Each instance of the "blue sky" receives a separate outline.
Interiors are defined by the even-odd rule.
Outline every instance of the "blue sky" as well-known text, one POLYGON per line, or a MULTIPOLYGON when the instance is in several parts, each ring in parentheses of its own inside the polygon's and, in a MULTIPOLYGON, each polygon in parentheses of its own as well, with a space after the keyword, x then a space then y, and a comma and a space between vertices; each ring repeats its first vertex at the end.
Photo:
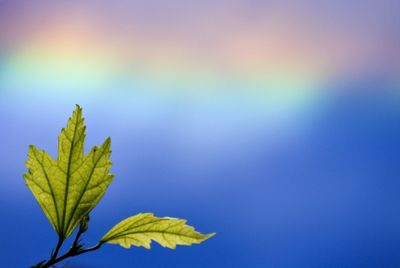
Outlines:
MULTIPOLYGON (((396 251, 400 242, 398 205, 400 184, 398 180, 399 116, 396 94, 375 91, 368 94, 332 94, 304 128, 292 128, 292 135, 284 135, 279 139, 271 134, 271 127, 263 129, 258 126, 247 130, 258 135, 233 135, 229 126, 220 127, 218 133, 226 143, 220 143, 208 124, 194 123, 198 135, 183 142, 178 130, 186 115, 171 113, 160 121, 140 122, 124 124, 112 118, 118 118, 118 109, 103 110, 98 107, 108 107, 105 102, 83 103, 88 127, 88 146, 96 144, 109 134, 113 139, 113 172, 117 176, 100 205, 93 211, 90 231, 84 236, 89 245, 94 242, 116 222, 135 213, 151 211, 161 216, 167 215, 185 218, 203 232, 217 231, 218 235, 204 244, 172 251, 155 245, 151 251, 136 248, 127 250, 109 244, 100 251, 71 260, 66 267, 250 267, 396 267, 400 262, 396 251)), ((22 179, 28 144, 33 143, 55 155, 57 134, 74 107, 72 103, 60 102, 56 105, 43 102, 21 105, 22 97, 5 102, 2 98, 0 122, 6 129, 2 133, 2 158, 0 175, 2 180, 0 208, 3 214, 1 233, 3 241, 1 262, 8 267, 26 266, 47 257, 57 237, 22 179)))

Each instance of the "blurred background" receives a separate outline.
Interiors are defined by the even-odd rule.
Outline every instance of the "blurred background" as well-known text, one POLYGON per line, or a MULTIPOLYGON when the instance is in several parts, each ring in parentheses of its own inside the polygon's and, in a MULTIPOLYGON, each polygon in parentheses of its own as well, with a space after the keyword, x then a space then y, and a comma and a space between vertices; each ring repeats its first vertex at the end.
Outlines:
POLYGON ((154 244, 151 251, 140 248, 123 249, 114 245, 107 245, 101 250, 72 259, 60 267, 83 268, 144 267, 400 267, 400 37, 399 0, 358 1, 180 0, 161 1, 95 0, 76 1, 0 0, 0 252, 0 267, 28 267, 48 257, 56 242, 56 235, 23 180, 28 144, 34 144, 56 157, 57 136, 77 103, 83 107, 88 131, 86 150, 111 136, 113 141, 112 170, 116 177, 104 198, 91 214, 91 226, 84 238, 88 245, 93 244, 118 221, 135 213, 151 211, 159 215, 185 218, 201 232, 217 232, 217 236, 201 245, 168 250, 154 244))

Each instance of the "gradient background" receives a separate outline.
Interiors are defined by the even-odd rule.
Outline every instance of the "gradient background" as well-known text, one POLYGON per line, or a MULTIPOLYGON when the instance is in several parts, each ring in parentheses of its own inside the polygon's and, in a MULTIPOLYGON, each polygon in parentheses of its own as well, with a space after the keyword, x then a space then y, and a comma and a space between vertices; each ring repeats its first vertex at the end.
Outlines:
POLYGON ((22 179, 28 144, 34 144, 55 156, 58 134, 77 103, 83 106, 88 128, 87 149, 111 136, 113 140, 113 168, 116 178, 98 207, 93 211, 90 232, 85 235, 88 245, 94 243, 116 222, 135 213, 151 211, 160 216, 172 216, 186 218, 203 233, 217 231, 217 236, 201 245, 168 250, 154 244, 151 252, 141 248, 126 250, 114 245, 106 245, 102 250, 73 259, 63 267, 103 268, 122 267, 400 267, 400 21, 398 0, 354 1, 169 0, 130 1, 126 0, 44 1, 0 0, 0 267, 28 267, 47 257, 56 242, 56 235, 22 179))

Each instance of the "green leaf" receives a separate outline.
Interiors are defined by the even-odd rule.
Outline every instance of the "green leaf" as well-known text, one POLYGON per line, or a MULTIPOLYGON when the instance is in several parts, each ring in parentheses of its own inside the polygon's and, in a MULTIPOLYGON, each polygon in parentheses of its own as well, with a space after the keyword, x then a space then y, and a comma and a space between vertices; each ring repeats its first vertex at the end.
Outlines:
POLYGON ((152 213, 143 213, 127 218, 116 225, 101 239, 101 243, 119 244, 123 247, 128 248, 132 245, 139 247, 142 246, 148 249, 150 249, 151 240, 158 242, 161 246, 173 249, 175 249, 176 245, 185 245, 198 244, 215 235, 215 233, 205 235, 195 231, 193 227, 186 225, 186 220, 166 217, 162 218, 155 217, 152 213))
POLYGON ((84 155, 85 126, 81 108, 77 105, 76 109, 69 120, 66 128, 62 130, 58 140, 58 156, 57 160, 53 159, 49 154, 44 151, 39 150, 33 145, 29 146, 28 159, 26 163, 28 171, 24 176, 27 185, 32 192, 44 212, 58 234, 62 238, 68 237, 79 224, 82 218, 88 214, 97 204, 104 194, 107 188, 113 179, 113 175, 109 173, 111 162, 109 159, 111 153, 110 148, 111 141, 109 137, 100 147, 93 147, 89 153, 84 155))

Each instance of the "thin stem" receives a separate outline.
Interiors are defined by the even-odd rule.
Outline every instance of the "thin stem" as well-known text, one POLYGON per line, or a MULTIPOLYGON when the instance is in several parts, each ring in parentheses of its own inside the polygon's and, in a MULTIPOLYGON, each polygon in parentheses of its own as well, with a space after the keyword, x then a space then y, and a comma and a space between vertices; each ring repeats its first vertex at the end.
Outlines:
POLYGON ((94 251, 98 249, 102 246, 102 243, 98 243, 94 246, 89 248, 82 249, 77 251, 73 251, 72 249, 63 255, 57 258, 54 263, 60 262, 61 261, 65 259, 73 256, 77 256, 88 252, 94 251))
POLYGON ((72 245, 72 247, 77 247, 79 243, 79 239, 82 233, 83 233, 81 227, 78 231, 76 236, 72 245))
POLYGON ((55 260, 50 260, 42 266, 40 267, 43 268, 48 268, 57 263, 61 261, 70 257, 76 256, 89 252, 94 251, 98 249, 102 246, 103 243, 99 242, 94 246, 92 247, 79 250, 77 250, 73 247, 71 247, 69 251, 59 257, 54 259, 55 260))
POLYGON ((52 259, 58 258, 57 257, 58 253, 61 248, 63 243, 65 239, 66 238, 64 238, 60 236, 59 237, 59 238, 56 246, 52 253, 51 258, 52 259))
POLYGON ((87 230, 87 226, 85 227, 82 223, 77 233, 72 245, 68 251, 64 254, 60 256, 58 256, 60 250, 65 240, 66 239, 59 235, 59 239, 56 246, 51 255, 51 257, 48 261, 44 261, 40 263, 33 267, 45 268, 48 268, 53 266, 55 264, 67 258, 79 255, 99 249, 102 246, 103 242, 98 242, 95 246, 87 248, 83 248, 83 244, 80 244, 79 240, 82 234, 87 230))
POLYGON ((82 245, 79 245, 79 240, 81 235, 88 230, 90 217, 89 218, 89 214, 88 214, 81 219, 81 220, 77 234, 72 245, 72 247, 78 248, 80 247, 81 249, 82 245))

